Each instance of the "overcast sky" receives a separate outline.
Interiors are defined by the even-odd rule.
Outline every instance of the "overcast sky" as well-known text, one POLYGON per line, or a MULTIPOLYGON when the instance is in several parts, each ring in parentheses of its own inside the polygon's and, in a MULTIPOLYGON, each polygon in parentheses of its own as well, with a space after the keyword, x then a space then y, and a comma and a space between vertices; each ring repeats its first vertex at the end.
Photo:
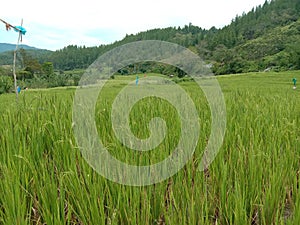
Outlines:
MULTIPOLYGON (((109 44, 115 41, 120 40, 127 34, 133 34, 155 28, 175 27, 187 25, 191 22, 194 25, 208 29, 214 26, 218 28, 228 25, 235 16, 251 10, 252 8, 263 4, 266 0, 184 0, 180 1, 168 0, 108 0, 104 1, 90 0, 53 0, 49 1, 35 0, 25 0, 21 1, 2 1, 0 9, 0 18, 14 25, 20 25, 21 19, 25 20, 22 27, 26 28, 27 32, 23 39, 23 43, 32 46, 52 50, 56 50, 72 44, 91 46, 97 46, 103 44, 109 44)), ((15 31, 6 32, 4 24, 0 24, 0 43, 16 43, 18 35, 15 31)))

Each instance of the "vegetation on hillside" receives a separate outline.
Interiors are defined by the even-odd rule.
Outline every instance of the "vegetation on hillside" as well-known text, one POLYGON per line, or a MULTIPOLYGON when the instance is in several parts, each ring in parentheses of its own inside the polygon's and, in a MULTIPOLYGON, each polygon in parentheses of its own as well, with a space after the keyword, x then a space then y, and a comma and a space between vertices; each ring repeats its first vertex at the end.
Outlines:
MULTIPOLYGON (((172 42, 188 48, 197 54, 208 63, 212 65, 212 70, 216 75, 271 70, 277 71, 288 70, 295 70, 300 69, 300 4, 299 0, 272 0, 254 8, 249 12, 235 17, 230 24, 220 29, 213 27, 209 30, 203 29, 190 23, 182 27, 171 27, 159 29, 159 28, 128 35, 123 39, 108 45, 103 45, 91 47, 72 45, 67 46, 62 49, 53 52, 44 50, 22 50, 18 56, 20 68, 19 69, 19 77, 29 85, 36 83, 45 86, 55 86, 59 84, 69 85, 75 84, 81 74, 69 72, 64 72, 74 70, 79 71, 83 71, 97 59, 102 54, 118 46, 135 41, 148 40, 158 40, 172 42), (43 72, 42 68, 45 63, 47 64, 52 63, 54 72, 50 77, 54 80, 49 83, 49 76, 43 72), (31 79, 30 83, 27 79, 31 79)), ((126 74, 150 72, 162 73, 168 75, 172 74, 182 76, 183 72, 173 67, 165 65, 153 63, 142 63, 135 65, 129 65, 118 72, 121 74, 126 74)), ((0 65, 9 65, 12 61, 12 52, 0 53, 0 65)), ((5 75, 5 73, 0 71, 0 75, 5 75)))

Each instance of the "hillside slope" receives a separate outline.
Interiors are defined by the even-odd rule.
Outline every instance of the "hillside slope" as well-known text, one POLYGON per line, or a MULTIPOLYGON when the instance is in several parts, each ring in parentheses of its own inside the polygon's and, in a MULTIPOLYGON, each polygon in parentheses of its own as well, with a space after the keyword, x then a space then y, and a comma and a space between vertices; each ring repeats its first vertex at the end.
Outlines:
MULTIPOLYGON (((203 29, 190 23, 182 27, 159 28, 141 32, 135 35, 128 35, 123 39, 109 45, 103 45, 89 48, 82 46, 71 45, 54 52, 47 52, 36 56, 39 62, 52 61, 56 70, 86 69, 98 56, 111 49, 124 44, 135 41, 148 40, 159 40, 172 42, 186 47, 198 54, 206 61, 213 64, 213 70, 215 74, 222 74, 261 71, 268 69, 279 70, 296 69, 300 69, 300 10, 300 0, 271 0, 253 9, 249 12, 235 17, 230 24, 221 29, 217 29, 213 26, 210 30, 203 29)), ((0 65, 7 63, 8 58, 0 54, 0 65)))
MULTIPOLYGON (((15 44, 1 43, 0 44, 0 53, 8 51, 14 51, 16 46, 15 44)), ((33 49, 37 50, 37 48, 26 45, 21 44, 21 45, 18 46, 21 48, 29 50, 27 49, 33 49)))

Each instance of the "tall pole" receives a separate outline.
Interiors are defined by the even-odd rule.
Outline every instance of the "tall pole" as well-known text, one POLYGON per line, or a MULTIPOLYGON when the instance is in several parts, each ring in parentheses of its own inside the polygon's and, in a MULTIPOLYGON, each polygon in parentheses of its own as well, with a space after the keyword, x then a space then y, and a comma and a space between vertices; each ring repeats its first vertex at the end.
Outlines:
MULTIPOLYGON (((16 101, 18 101, 18 92, 17 83, 16 68, 16 60, 17 52, 20 40, 21 40, 21 36, 22 34, 20 30, 19 32, 18 40, 16 46, 16 47, 14 51, 13 69, 14 85, 16 96, 16 101)), ((23 18, 21 21, 21 27, 23 24, 23 18)))
POLYGON ((16 96, 16 100, 18 100, 18 88, 17 83, 16 68, 16 64, 17 52, 20 41, 22 42, 22 34, 24 34, 25 36, 26 31, 27 30, 22 27, 23 23, 23 18, 21 21, 21 26, 14 26, 1 19, 0 20, 0 21, 4 23, 7 31, 11 29, 12 28, 17 32, 19 33, 18 39, 15 50, 14 51, 13 69, 14 85, 16 96))

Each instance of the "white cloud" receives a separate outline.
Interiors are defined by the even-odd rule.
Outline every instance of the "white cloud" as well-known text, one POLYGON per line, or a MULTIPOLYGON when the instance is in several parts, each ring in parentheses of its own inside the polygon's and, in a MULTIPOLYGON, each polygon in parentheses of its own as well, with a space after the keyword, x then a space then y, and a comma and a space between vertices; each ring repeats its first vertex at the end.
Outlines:
MULTIPOLYGON (((178 2, 169 0, 154 0, 150 1, 136 0, 129 0, 125 1, 119 0, 102 1, 88 0, 83 1, 75 0, 71 1, 63 0, 41 1, 28 0, 17 3, 11 1, 5 1, 1 3, 0 14, 2 18, 15 25, 19 24, 22 17, 24 20, 24 27, 29 31, 24 38, 24 43, 43 48, 56 49, 61 48, 69 44, 88 45, 86 46, 98 45, 102 43, 110 43, 125 36, 125 34, 135 33, 154 28, 159 28, 171 26, 184 26, 190 22, 195 25, 208 29, 213 26, 220 27, 228 24, 237 14, 241 15, 243 11, 248 12, 251 8, 264 3, 265 0, 211 0, 207 1, 199 0, 187 0, 178 2)), ((14 42, 12 35, 2 35, 5 30, 4 25, 2 30, 0 26, 0 42, 14 42)))

